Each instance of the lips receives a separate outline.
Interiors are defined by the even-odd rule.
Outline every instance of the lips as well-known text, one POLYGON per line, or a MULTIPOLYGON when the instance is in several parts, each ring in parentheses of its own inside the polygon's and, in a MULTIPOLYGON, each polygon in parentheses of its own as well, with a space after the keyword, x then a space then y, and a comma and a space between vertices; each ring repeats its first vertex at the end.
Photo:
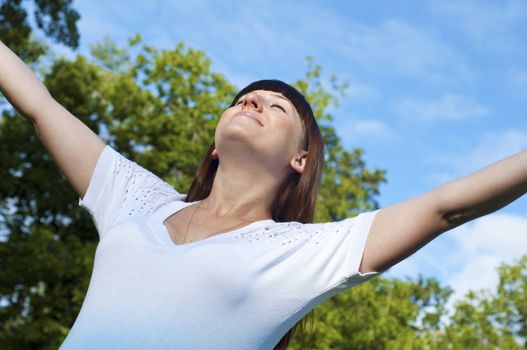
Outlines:
POLYGON ((263 123, 255 116, 254 115, 244 111, 241 111, 235 115, 235 117, 240 116, 244 116, 252 119, 256 122, 261 126, 263 126, 263 123))

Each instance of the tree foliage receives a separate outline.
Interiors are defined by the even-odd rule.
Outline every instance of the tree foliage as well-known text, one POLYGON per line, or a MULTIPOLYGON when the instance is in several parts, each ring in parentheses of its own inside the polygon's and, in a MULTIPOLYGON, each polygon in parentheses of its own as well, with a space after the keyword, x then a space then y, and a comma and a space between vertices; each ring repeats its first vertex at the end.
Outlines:
MULTIPOLYGON (((186 47, 182 42, 169 50, 160 50, 144 44, 139 36, 130 39, 128 47, 119 47, 108 39, 92 48, 92 56, 77 55, 73 60, 56 59, 46 72, 44 82, 54 97, 116 150, 150 170, 182 192, 189 187, 199 163, 213 139, 215 126, 222 112, 234 96, 236 89, 225 77, 211 70, 211 62, 202 51, 186 47)), ((57 349, 70 329, 82 305, 90 278, 98 236, 88 213, 78 206, 78 198, 37 138, 31 124, 11 109, 5 109, 0 118, 0 215, 0 231, 6 235, 0 243, 0 342, 3 349, 57 349)), ((378 277, 367 283, 337 295, 316 308, 312 346, 317 349, 488 349, 525 347, 527 304, 527 256, 516 264, 500 267, 500 285, 494 293, 472 293, 454 307, 453 317, 447 318, 446 305, 451 290, 432 279, 401 280, 378 277)), ((321 68, 309 58, 306 75, 293 84, 310 99, 321 127, 326 148, 325 168, 315 222, 333 221, 352 216, 361 211, 377 208, 378 187, 385 179, 384 171, 366 167, 361 149, 345 150, 331 122, 333 117, 326 111, 338 103, 338 96, 347 87, 332 76, 328 87, 324 86, 321 68)), ((69 9, 70 1, 45 3, 37 0, 37 6, 43 5, 42 16, 60 12, 60 4, 69 9)), ((0 16, 11 6, 23 29, 25 17, 18 8, 20 1, 2 1, 0 16)), ((14 38, 9 44, 34 50, 22 31, 19 43, 14 38)), ((291 347, 300 349, 305 336, 297 333, 291 347)), ((65 34, 58 30, 49 30, 50 35, 60 39, 65 34)), ((74 35, 64 42, 75 46, 74 35)), ((62 19, 57 25, 72 29, 62 19)), ((38 57, 28 53, 27 60, 38 57)))
POLYGON ((508 265, 504 264, 499 267, 499 283, 495 291, 472 291, 467 294, 464 299, 457 304, 454 312, 440 339, 445 349, 479 349, 483 350, 492 349, 526 349, 527 343, 527 254, 515 263, 508 265))
MULTIPOLYGON (((452 291, 450 287, 442 286, 434 279, 420 277, 416 280, 389 279, 377 277, 367 283, 343 292, 317 306, 312 333, 312 349, 407 349, 440 350, 445 349, 462 350, 469 349, 474 350, 523 349, 527 346, 525 330, 527 329, 527 254, 523 258, 509 265, 503 264, 498 270, 500 281, 495 290, 471 291, 454 305, 449 313, 447 303, 452 291)), ((305 349, 302 345, 309 337, 302 334, 296 334, 291 349, 305 349)))
POLYGON ((379 184, 385 181, 385 171, 378 169, 371 170, 367 168, 362 156, 364 151, 360 148, 355 148, 350 151, 344 149, 335 129, 331 124, 332 116, 326 111, 332 106, 338 106, 338 95, 344 95, 347 87, 347 83, 340 83, 334 75, 330 77, 330 91, 322 85, 321 66, 314 64, 313 58, 307 57, 308 68, 304 78, 298 80, 293 84, 309 100, 316 118, 319 123, 324 142, 325 152, 325 162, 321 188, 314 220, 320 222, 341 220, 355 215, 363 211, 379 208, 374 196, 379 195, 379 184))
MULTIPOLYGON (((2 41, 27 62, 35 62, 41 55, 45 53, 46 47, 43 43, 36 40, 32 34, 31 23, 28 19, 27 2, 25 6, 21 0, 0 0, 0 37, 2 41)), ((72 0, 32 0, 34 21, 34 25, 43 31, 46 36, 73 49, 77 48, 79 43, 79 33, 77 27, 77 22, 80 17, 79 13, 72 7, 72 0)))
MULTIPOLYGON (((183 193, 189 186, 200 161, 213 140, 215 127, 220 115, 234 97, 236 90, 222 75, 211 71, 211 63, 204 53, 187 47, 182 42, 170 50, 159 50, 141 43, 141 38, 132 38, 128 47, 122 49, 107 39, 93 48, 91 58, 78 54, 74 60, 57 59, 44 76, 44 82, 53 97, 122 154, 152 171, 183 193)), ((0 321, 3 325, 0 335, 0 341, 14 348, 56 348, 78 314, 88 283, 98 237, 87 213, 78 206, 76 195, 36 137, 32 125, 13 110, 5 110, 0 120, 0 142, 5 146, 0 151, 2 162, 0 192, 0 211, 8 239, 0 245, 0 261, 11 270, 0 277, 0 292, 5 304, 0 310, 0 321)), ((339 198, 365 197, 354 189, 362 186, 365 192, 375 192, 379 182, 383 180, 383 172, 375 171, 370 183, 361 183, 361 177, 366 172, 364 163, 357 157, 351 162, 352 157, 342 148, 327 158, 328 169, 335 169, 334 174, 340 173, 342 185, 338 189, 326 190, 339 198), (349 170, 349 180, 342 175, 349 170)), ((330 94, 305 80, 299 80, 296 84, 315 101, 317 116, 321 119, 329 117, 323 111, 332 98, 330 94)), ((350 200, 349 207, 336 214, 320 215, 323 220, 354 214, 355 205, 350 200)), ((324 136, 335 148, 340 144, 333 128, 325 127, 324 136)), ((320 79, 318 66, 309 66, 307 78, 316 82, 320 79)), ((328 208, 332 205, 327 199, 321 198, 320 208, 328 208)), ((365 196, 373 202, 372 196, 365 196)))

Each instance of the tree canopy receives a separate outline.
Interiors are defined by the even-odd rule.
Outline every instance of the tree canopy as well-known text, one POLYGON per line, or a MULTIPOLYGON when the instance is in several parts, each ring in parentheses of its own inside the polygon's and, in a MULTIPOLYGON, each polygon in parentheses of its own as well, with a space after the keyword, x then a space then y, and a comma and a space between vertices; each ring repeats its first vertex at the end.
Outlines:
MULTIPOLYGON (((184 193, 191 183, 198 165, 212 141, 217 120, 238 90, 222 74, 212 71, 211 62, 205 53, 180 43, 173 48, 161 50, 145 44, 138 35, 130 39, 128 45, 120 47, 107 38, 92 48, 91 56, 79 55, 72 59, 58 58, 45 70, 44 81, 53 97, 93 130, 107 143, 125 156, 150 170, 184 193)), ((88 213, 78 206, 77 196, 35 135, 32 124, 7 107, 0 117, 0 225, 4 237, 0 242, 0 343, 4 349, 58 349, 80 310, 89 283, 98 236, 88 213)), ((496 291, 471 292, 448 313, 447 302, 452 290, 435 280, 421 277, 416 280, 387 279, 381 276, 327 300, 316 308, 312 345, 315 349, 524 349, 527 335, 527 256, 515 263, 500 267, 500 283, 496 291)), ((383 170, 369 168, 364 161, 362 148, 344 149, 332 123, 329 107, 338 103, 338 96, 346 91, 346 84, 333 77, 329 78, 329 91, 321 67, 308 58, 305 75, 292 82, 310 101, 322 131, 326 149, 325 167, 315 220, 319 222, 340 220, 378 207, 375 198, 387 176, 383 170)), ((37 62, 45 45, 32 40, 25 12, 19 0, 7 0, 0 3, 0 33, 2 40, 28 61, 37 62)), ((71 1, 35 1, 37 24, 50 37, 72 47, 78 46, 78 34, 75 24, 79 16, 71 7, 71 1)), ((296 333, 291 349, 303 349, 304 334, 296 333)))
POLYGON ((71 6, 72 0, 35 0, 31 2, 34 9, 33 14, 35 23, 31 23, 28 19, 27 3, 23 5, 22 0, 0 0, 0 39, 23 59, 27 62, 32 62, 37 60, 41 55, 45 53, 46 47, 41 41, 36 40, 33 35, 32 24, 41 30, 48 37, 73 49, 78 47, 80 37, 77 26, 77 22, 80 18, 79 13, 71 6))

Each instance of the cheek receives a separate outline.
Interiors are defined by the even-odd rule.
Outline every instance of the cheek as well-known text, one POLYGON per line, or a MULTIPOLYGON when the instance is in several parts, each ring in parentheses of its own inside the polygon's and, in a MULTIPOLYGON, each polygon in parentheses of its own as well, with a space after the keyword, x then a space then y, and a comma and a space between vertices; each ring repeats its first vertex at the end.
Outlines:
POLYGON ((284 122, 277 124, 276 132, 274 133, 275 143, 280 145, 280 150, 288 150, 283 154, 289 156, 290 153, 296 151, 298 142, 297 135, 298 131, 296 129, 296 125, 290 122, 284 122))
POLYGON ((283 133, 290 143, 295 145, 295 148, 298 144, 299 140, 298 138, 302 135, 302 126, 299 122, 290 120, 286 121, 288 122, 285 121, 281 123, 281 128, 283 132, 283 133))
POLYGON ((224 122, 226 118, 229 113, 229 111, 228 110, 223 112, 218 120, 217 125, 219 125, 219 124, 224 122))
POLYGON ((224 127, 225 122, 228 118, 229 114, 229 111, 224 111, 218 120, 217 125, 216 123, 215 133, 215 137, 216 135, 219 129, 220 129, 224 127))

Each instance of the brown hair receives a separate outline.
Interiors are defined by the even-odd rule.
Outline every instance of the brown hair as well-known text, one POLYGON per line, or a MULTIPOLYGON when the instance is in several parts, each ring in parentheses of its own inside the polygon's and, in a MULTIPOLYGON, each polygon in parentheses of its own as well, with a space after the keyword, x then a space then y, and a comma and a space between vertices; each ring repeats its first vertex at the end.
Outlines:
MULTIPOLYGON (((233 100, 230 106, 234 106, 239 98, 249 92, 256 90, 264 90, 277 92, 289 99, 300 116, 303 129, 303 135, 300 146, 308 152, 304 170, 301 174, 295 171, 291 171, 290 175, 286 178, 277 190, 271 210, 272 219, 277 222, 295 221, 305 223, 312 223, 324 164, 324 148, 321 133, 310 105, 302 94, 290 85, 278 80, 260 80, 250 84, 239 92, 233 100)), ((197 171, 196 176, 189 189, 185 201, 188 202, 202 200, 210 194, 219 162, 210 155, 215 148, 215 144, 213 141, 197 171)), ((286 349, 295 331, 299 328, 306 334, 306 326, 309 321, 312 327, 313 319, 313 310, 296 324, 283 336, 274 349, 279 350, 286 349)))

